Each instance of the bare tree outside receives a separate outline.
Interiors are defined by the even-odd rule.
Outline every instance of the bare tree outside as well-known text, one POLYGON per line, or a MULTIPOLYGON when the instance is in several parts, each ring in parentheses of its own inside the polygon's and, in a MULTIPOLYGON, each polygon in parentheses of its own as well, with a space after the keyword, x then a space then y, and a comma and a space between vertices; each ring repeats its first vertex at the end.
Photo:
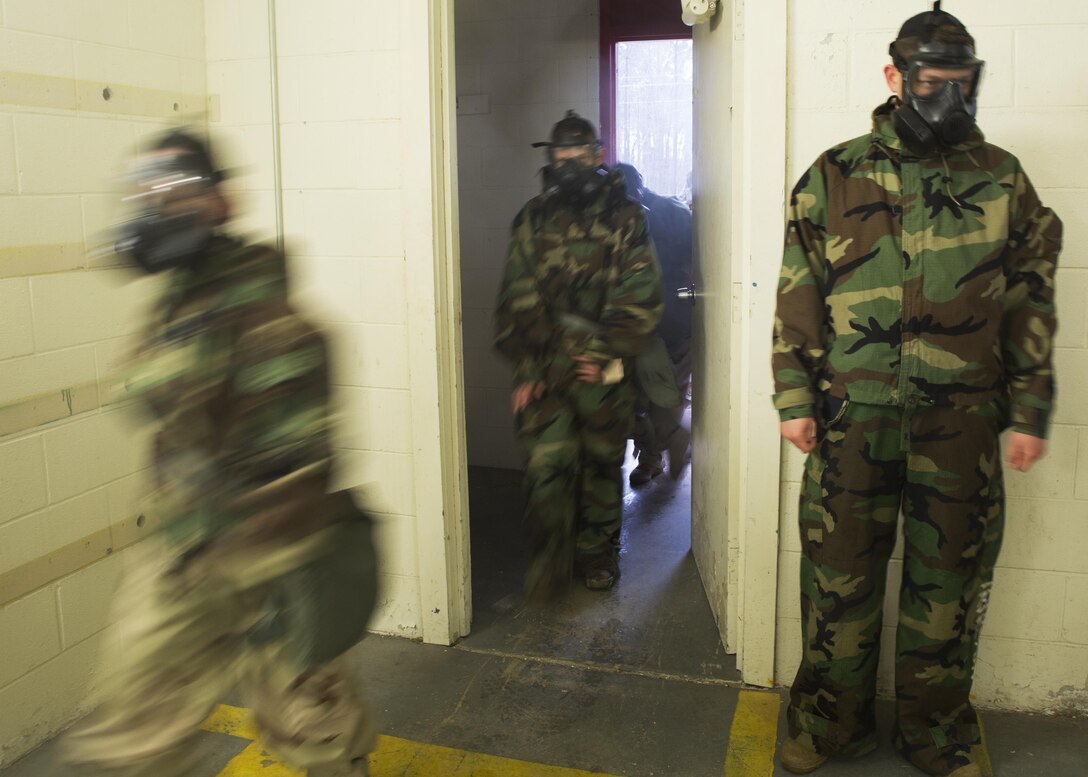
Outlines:
POLYGON ((648 188, 660 194, 690 200, 689 179, 693 157, 692 139, 693 53, 692 40, 672 40, 627 41, 616 43, 616 159, 634 165, 641 173, 648 188))

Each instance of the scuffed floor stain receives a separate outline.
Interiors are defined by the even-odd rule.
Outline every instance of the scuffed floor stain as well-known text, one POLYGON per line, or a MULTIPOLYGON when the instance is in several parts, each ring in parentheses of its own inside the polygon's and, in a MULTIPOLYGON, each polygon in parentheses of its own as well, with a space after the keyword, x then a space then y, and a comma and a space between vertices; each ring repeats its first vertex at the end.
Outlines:
POLYGON ((1055 703, 1045 710, 1046 715, 1060 715, 1078 717, 1088 717, 1088 678, 1086 678, 1085 686, 1080 688, 1072 686, 1063 686, 1055 695, 1055 703))

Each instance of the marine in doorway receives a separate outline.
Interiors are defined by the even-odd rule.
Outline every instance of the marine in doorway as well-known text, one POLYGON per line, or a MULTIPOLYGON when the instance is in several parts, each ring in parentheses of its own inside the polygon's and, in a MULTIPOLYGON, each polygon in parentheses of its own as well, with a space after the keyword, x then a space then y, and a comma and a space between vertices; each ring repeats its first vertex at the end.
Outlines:
POLYGON ((543 172, 544 190, 524 206, 515 218, 495 314, 495 347, 514 364, 512 407, 525 464, 526 520, 534 551, 525 582, 530 599, 545 600, 566 589, 575 570, 590 589, 608 590, 619 576, 618 553, 622 500, 622 465, 635 405, 630 361, 646 347, 664 309, 660 276, 642 207, 628 198, 621 175, 603 166, 603 151, 592 123, 571 111, 553 127, 549 141, 533 145, 546 148, 547 164, 543 172))
POLYGON ((976 653, 1005 523, 1001 431, 1007 465, 1024 472, 1043 454, 1054 393, 1055 272, 1063 229, 1055 213, 1043 206, 1017 157, 985 141, 974 120, 983 64, 964 25, 937 5, 907 21, 893 42, 884 72, 892 97, 873 112, 871 132, 825 151, 803 175, 790 196, 772 356, 782 436, 807 454, 800 500, 802 661, 792 687, 781 764, 792 773, 814 772, 831 757, 856 758, 876 748, 875 698, 886 572, 902 511, 904 552, 895 647, 895 746, 908 761, 934 777, 979 777, 980 727, 970 697, 976 653))

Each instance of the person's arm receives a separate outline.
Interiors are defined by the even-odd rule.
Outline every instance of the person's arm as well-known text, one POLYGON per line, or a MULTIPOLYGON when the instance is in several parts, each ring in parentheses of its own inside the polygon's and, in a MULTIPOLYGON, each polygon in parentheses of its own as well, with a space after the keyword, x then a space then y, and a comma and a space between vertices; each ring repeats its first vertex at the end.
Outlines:
POLYGON ((661 275, 642 209, 631 206, 629 215, 618 227, 620 231, 616 259, 618 263, 616 281, 608 286, 599 322, 600 327, 589 340, 582 358, 603 364, 614 360, 636 356, 644 350, 660 319, 664 308, 661 275))
POLYGON ((1005 312, 1002 329, 1002 346, 1006 376, 1011 400, 1011 424, 1014 431, 1041 438, 1046 438, 1054 392, 1054 373, 1052 363, 1053 338, 1056 326, 1055 295, 1055 272, 1062 239, 1062 223, 1052 211, 1042 205, 1026 174, 1019 168, 1015 174, 1012 210, 1012 221, 1007 249, 1008 278, 1005 295, 1005 312))
POLYGON ((544 362, 545 352, 554 334, 554 325, 534 274, 535 263, 532 228, 527 210, 523 209, 514 222, 503 275, 494 313, 494 347, 514 364, 515 391, 525 385, 534 386, 544 380, 546 366, 544 362))
POLYGON ((1044 454, 1054 392, 1052 353, 1056 319, 1054 299, 1057 258, 1061 247, 1062 223, 1053 212, 1042 205, 1026 174, 1018 167, 1015 173, 1011 224, 1007 253, 1006 306, 1002 329, 1002 346, 1006 380, 1009 387, 1011 431, 1006 442, 1005 456, 1010 468, 1025 472, 1044 454))
POLYGON ((310 481, 324 490, 331 463, 328 358, 326 341, 322 334, 290 309, 285 299, 260 305, 235 341, 230 382, 230 398, 222 426, 225 435, 220 449, 220 466, 228 482, 239 487, 238 496, 244 496, 246 490, 256 489, 286 478, 310 481))
POLYGON ((803 431, 807 440, 811 424, 791 424, 787 431, 786 422, 814 418, 817 372, 826 354, 826 327, 824 303, 826 273, 825 260, 826 206, 826 184, 819 165, 815 165, 804 174, 793 191, 788 205, 785 246, 778 287, 772 358, 775 387, 774 402, 783 423, 783 434, 797 444, 792 435, 803 431))

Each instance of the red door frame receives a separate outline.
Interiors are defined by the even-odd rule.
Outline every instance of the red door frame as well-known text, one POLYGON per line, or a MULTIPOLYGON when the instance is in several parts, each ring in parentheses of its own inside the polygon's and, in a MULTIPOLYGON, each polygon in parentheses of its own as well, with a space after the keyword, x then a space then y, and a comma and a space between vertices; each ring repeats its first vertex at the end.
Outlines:
POLYGON ((615 45, 620 42, 639 40, 668 40, 692 38, 692 29, 681 21, 681 5, 679 0, 599 0, 600 26, 600 63, 599 84, 600 138, 605 147, 606 163, 610 165, 615 164, 615 109, 616 105, 615 70, 615 45))

